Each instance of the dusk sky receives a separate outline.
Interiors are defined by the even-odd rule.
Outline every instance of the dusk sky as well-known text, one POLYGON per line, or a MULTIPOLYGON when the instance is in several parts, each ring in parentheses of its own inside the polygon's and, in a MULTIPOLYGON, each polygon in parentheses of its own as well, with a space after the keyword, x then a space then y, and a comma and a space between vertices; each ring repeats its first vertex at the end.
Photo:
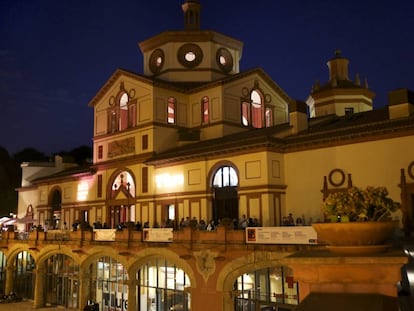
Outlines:
MULTIPOLYGON (((29 146, 47 154, 64 150, 68 151, 82 145, 92 146, 93 110, 88 103, 118 67, 143 75, 143 59, 137 44, 161 32, 169 30, 183 30, 184 22, 181 5, 185 0, 160 0, 146 1, 134 0, 100 1, 76 0, 0 0, 0 146, 6 148, 11 155, 29 146)), ((357 72, 363 81, 366 77, 370 89, 376 93, 374 107, 382 107, 387 104, 388 93, 397 88, 414 89, 414 1, 336 1, 218 0, 201 0, 201 29, 216 31, 242 41, 244 45, 240 71, 256 67, 262 67, 288 95, 295 99, 306 100, 315 81, 326 82, 328 78, 327 61, 334 56, 334 50, 340 49, 343 56, 349 59, 349 76, 353 81, 357 72)))

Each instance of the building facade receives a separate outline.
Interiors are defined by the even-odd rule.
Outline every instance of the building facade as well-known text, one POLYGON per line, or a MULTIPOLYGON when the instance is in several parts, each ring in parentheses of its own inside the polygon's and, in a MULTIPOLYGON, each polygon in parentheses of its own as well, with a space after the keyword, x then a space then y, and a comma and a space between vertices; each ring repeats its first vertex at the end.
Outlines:
MULTIPOLYGON (((7 236, 2 259, 2 285, 5 292, 16 291, 33 300, 35 305, 56 304, 81 310, 88 300, 96 300, 103 310, 256 310, 292 309, 308 293, 299 291, 297 277, 286 259, 298 250, 306 250, 319 245, 248 245, 243 230, 229 229, 228 223, 238 223, 243 216, 264 227, 279 227, 290 213, 295 221, 305 226, 324 219, 318 207, 327 192, 353 186, 385 186, 393 199, 402 202, 402 212, 394 215, 405 235, 410 236, 414 228, 414 94, 409 90, 401 89, 390 92, 388 107, 373 110, 374 93, 357 77, 354 82, 349 79, 347 59, 338 51, 328 63, 329 77, 326 84, 317 83, 305 103, 291 98, 260 67, 240 73, 239 66, 243 45, 240 41, 217 32, 200 30, 200 2, 187 0, 182 6, 184 17, 184 31, 166 31, 138 44, 143 55, 144 74, 117 69, 88 104, 94 112, 93 164, 87 167, 63 165, 59 157, 53 170, 42 164, 22 163, 23 184, 19 189, 18 228, 21 232, 40 225, 48 232, 34 230, 22 241, 7 236), (137 226, 173 229, 172 243, 158 242, 148 243, 137 226), (212 232, 182 224, 186 219, 219 225, 212 232), (115 235, 99 241, 101 227, 115 235)), ((389 285, 368 289, 381 294, 397 295, 389 285)), ((395 255, 393 264, 396 270, 405 262, 402 256, 395 255)), ((370 277, 375 279, 374 269, 370 277)))

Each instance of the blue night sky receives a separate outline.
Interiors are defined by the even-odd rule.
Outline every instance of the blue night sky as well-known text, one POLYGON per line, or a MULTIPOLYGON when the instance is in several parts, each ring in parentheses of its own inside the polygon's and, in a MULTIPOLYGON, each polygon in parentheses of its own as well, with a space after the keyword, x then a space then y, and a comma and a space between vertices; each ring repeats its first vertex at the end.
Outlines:
MULTIPOLYGON (((143 59, 137 44, 161 32, 168 30, 182 30, 184 25, 181 5, 185 0, 160 0, 156 1, 122 0, 113 1, 101 0, 0 0, 0 146, 6 148, 11 155, 29 146, 47 154, 92 144, 93 112, 88 103, 117 68, 143 74, 143 59)), ((398 87, 414 90, 414 0, 378 1, 288 1, 264 0, 248 1, 220 0, 201 0, 201 29, 214 30, 244 42, 241 70, 262 67, 286 93, 295 99, 306 100, 315 81, 327 82, 328 76, 327 61, 334 56, 334 49, 340 49, 343 56, 350 60, 349 77, 353 80, 358 72, 362 80, 367 78, 369 86, 377 95, 374 101, 375 107, 381 107, 387 104, 387 94, 398 87)))

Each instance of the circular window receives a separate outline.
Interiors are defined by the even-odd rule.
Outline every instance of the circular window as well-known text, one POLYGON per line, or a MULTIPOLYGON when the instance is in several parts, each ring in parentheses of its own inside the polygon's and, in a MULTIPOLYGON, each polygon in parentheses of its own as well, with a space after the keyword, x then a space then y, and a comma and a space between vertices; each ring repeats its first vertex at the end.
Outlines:
POLYGON ((178 51, 177 57, 180 64, 186 67, 192 68, 198 66, 201 62, 203 58, 203 54, 201 49, 198 45, 194 44, 186 44, 182 46, 181 46, 178 51))
POLYGON ((345 173, 340 169, 334 169, 330 172, 329 177, 329 182, 334 186, 338 187, 344 184, 345 180, 345 173))
POLYGON ((152 73, 159 73, 161 70, 163 66, 165 57, 164 58, 164 53, 161 49, 157 49, 152 52, 152 53, 149 60, 149 67, 152 73))
POLYGON ((217 51, 216 56, 216 60, 218 65, 223 72, 228 73, 232 70, 233 66, 233 59, 231 54, 228 50, 224 48, 221 48, 217 51))

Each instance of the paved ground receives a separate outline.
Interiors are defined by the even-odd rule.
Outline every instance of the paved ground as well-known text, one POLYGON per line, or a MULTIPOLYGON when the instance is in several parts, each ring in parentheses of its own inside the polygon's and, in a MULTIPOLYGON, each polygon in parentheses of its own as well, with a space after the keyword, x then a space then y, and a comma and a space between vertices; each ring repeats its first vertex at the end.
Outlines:
POLYGON ((22 301, 24 302, 6 303, 0 303, 0 311, 30 311, 34 310, 39 311, 66 311, 66 310, 74 311, 77 309, 72 309, 61 307, 49 307, 39 308, 37 309, 33 308, 33 302, 31 301, 22 301))

